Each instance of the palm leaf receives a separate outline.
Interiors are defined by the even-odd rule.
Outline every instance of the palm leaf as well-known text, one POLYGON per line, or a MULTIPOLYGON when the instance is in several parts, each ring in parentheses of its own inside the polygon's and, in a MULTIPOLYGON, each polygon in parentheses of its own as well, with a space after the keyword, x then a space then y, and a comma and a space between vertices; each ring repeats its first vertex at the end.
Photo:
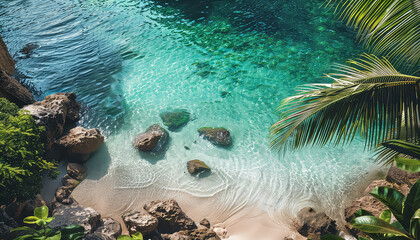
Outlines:
POLYGON ((390 57, 399 67, 407 62, 415 66, 419 64, 420 58, 420 0, 345 0, 330 0, 325 3, 330 6, 335 6, 335 11, 341 20, 345 21, 347 25, 353 26, 358 32, 358 39, 375 54, 390 57))
POLYGON ((396 162, 396 165, 400 165, 403 169, 408 170, 412 169, 415 170, 420 164, 420 147, 418 144, 418 140, 409 139, 409 141, 407 141, 392 139, 393 140, 388 140, 380 144, 377 150, 377 156, 378 154, 377 160, 388 164, 395 160, 398 155, 402 154, 405 158, 398 158, 399 162, 396 162), (410 157, 412 162, 410 162, 408 158, 410 157), (416 165, 416 159, 418 163, 416 165))
POLYGON ((402 136, 402 128, 403 124, 414 127, 405 128, 404 135, 408 137, 418 136, 419 131, 419 89, 420 77, 405 75, 396 71, 386 59, 380 59, 372 55, 363 55, 362 58, 349 62, 349 65, 339 65, 339 73, 327 75, 335 81, 331 84, 314 84, 306 85, 301 89, 300 94, 292 97, 286 98, 278 109, 281 113, 280 120, 271 127, 271 146, 281 151, 289 149, 299 149, 305 146, 323 146, 329 143, 338 144, 352 141, 357 132, 366 137, 366 143, 369 148, 388 138, 392 129, 392 138, 398 138, 402 136))

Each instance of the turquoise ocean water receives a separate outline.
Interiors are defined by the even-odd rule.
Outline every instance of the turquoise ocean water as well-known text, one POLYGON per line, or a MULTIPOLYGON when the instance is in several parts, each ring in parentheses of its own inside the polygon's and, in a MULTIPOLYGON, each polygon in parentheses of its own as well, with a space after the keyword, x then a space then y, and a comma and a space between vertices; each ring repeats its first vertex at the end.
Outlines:
POLYGON ((186 196, 211 199, 215 213, 226 213, 228 217, 246 206, 256 206, 269 214, 274 222, 280 222, 306 205, 314 206, 338 217, 350 190, 367 183, 368 174, 377 168, 369 154, 363 151, 364 144, 358 139, 352 145, 306 150, 281 156, 269 148, 269 127, 278 119, 275 111, 282 99, 293 94, 297 85, 308 83, 329 81, 321 76, 329 72, 333 63, 340 63, 363 52, 354 42, 355 35, 320 6, 323 1, 307 0, 286 1, 280 0, 177 1, 167 0, 61 0, 0 0, 0 33, 17 62, 18 75, 43 91, 37 98, 57 92, 74 91, 83 107, 83 116, 79 124, 86 127, 98 127, 106 137, 106 143, 88 163, 89 177, 78 189, 77 195, 82 203, 89 205, 103 205, 123 212, 136 206, 136 201, 143 199, 174 197, 181 201, 186 196), (170 132, 171 139, 167 151, 161 155, 140 154, 132 146, 133 137, 155 123, 162 124, 159 113, 175 109, 187 109, 194 118, 178 132, 170 132), (216 147, 198 136, 197 129, 206 126, 222 126, 230 130, 234 146, 228 149, 216 147), (199 158, 212 167, 211 175, 204 178, 191 177, 186 171, 186 161, 199 158), (26 45, 34 46, 31 51, 20 51, 26 45))

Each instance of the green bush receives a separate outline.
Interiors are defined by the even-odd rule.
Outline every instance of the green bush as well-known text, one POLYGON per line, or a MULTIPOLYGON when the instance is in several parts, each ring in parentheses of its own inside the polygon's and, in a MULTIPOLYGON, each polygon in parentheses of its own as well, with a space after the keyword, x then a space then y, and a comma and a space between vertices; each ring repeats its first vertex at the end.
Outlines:
POLYGON ((43 172, 54 173, 56 168, 55 164, 47 161, 43 158, 44 154, 44 149, 42 137, 45 133, 45 128, 37 125, 31 115, 25 113, 14 104, 3 98, 0 98, 0 205, 9 203, 14 200, 21 201, 30 199, 35 195, 40 192, 43 172))

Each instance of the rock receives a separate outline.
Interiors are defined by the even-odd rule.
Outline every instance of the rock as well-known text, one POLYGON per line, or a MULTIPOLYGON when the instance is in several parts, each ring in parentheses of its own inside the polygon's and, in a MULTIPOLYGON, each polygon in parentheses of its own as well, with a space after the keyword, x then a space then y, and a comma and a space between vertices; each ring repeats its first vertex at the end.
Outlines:
POLYGON ((95 233, 88 234, 82 239, 87 240, 114 240, 117 238, 112 238, 102 233, 98 232, 93 232, 95 233))
POLYGON ((4 72, 6 74, 10 76, 12 76, 14 75, 15 67, 15 63, 8 50, 6 45, 0 36, 0 70, 4 72))
POLYGON ((337 233, 335 221, 330 218, 324 213, 316 213, 315 210, 309 207, 307 207, 302 209, 298 212, 297 216, 294 222, 295 227, 296 227, 298 232, 303 236, 313 240, 320 239, 321 236, 328 234, 335 234, 337 233))
POLYGON ((199 160, 195 159, 197 160, 191 160, 187 162, 188 172, 193 175, 204 172, 209 171, 211 171, 211 168, 204 163, 203 161, 199 160))
POLYGON ((71 175, 67 174, 61 179, 62 186, 63 185, 64 187, 71 188, 75 188, 79 183, 80 185, 80 181, 77 180, 69 176, 71 175))
POLYGON ((73 178, 79 181, 83 181, 86 178, 87 174, 87 170, 83 165, 76 163, 68 163, 67 168, 68 175, 73 178))
POLYGON ((15 228, 19 227, 18 226, 15 220, 6 213, 5 209, 1 208, 0 209, 0 239, 14 239, 15 235, 14 237, 15 234, 11 233, 10 232, 11 229, 15 228))
POLYGON ((165 240, 189 240, 191 239, 186 236, 182 235, 177 232, 176 233, 170 234, 161 234, 162 239, 165 240))
POLYGON ((211 228, 209 227, 211 226, 209 221, 205 218, 204 218, 200 221, 200 225, 201 225, 207 228, 211 228))
POLYGON ((66 187, 62 186, 58 188, 55 194, 55 200, 58 202, 66 205, 71 204, 74 202, 74 199, 70 196, 74 188, 66 187))
POLYGON ((220 240, 219 236, 212 230, 208 229, 194 229, 192 230, 187 230, 179 231, 178 234, 189 237, 186 239, 191 240, 220 240))
POLYGON ((24 220, 23 219, 28 216, 32 216, 34 213, 35 208, 43 206, 46 206, 47 204, 39 193, 32 200, 28 201, 23 210, 21 214, 20 219, 24 220))
POLYGON ((121 235, 122 229, 120 223, 111 218, 105 218, 100 220, 100 224, 96 231, 93 233, 98 234, 100 234, 103 238, 100 239, 117 239, 117 237, 121 235))
POLYGON ((93 129, 86 129, 82 127, 78 126, 79 127, 72 128, 69 133, 61 137, 57 142, 58 145, 65 149, 68 154, 73 156, 77 156, 88 155, 98 150, 104 141, 104 136, 102 136, 99 130, 95 128, 93 129))
POLYGON ((176 201, 172 199, 168 200, 162 201, 154 201, 144 206, 144 209, 153 216, 157 218, 159 222, 158 228, 159 232, 164 233, 169 233, 169 234, 183 230, 187 230, 196 229, 197 227, 193 220, 186 215, 181 209, 176 201))
POLYGON ((176 110, 172 112, 165 112, 160 114, 160 116, 165 126, 166 125, 170 131, 175 131, 179 129, 181 127, 187 124, 190 119, 190 113, 185 110, 176 110))
POLYGON ((395 183, 399 185, 407 185, 410 189, 419 178, 420 180, 420 172, 414 173, 407 172, 395 167, 396 166, 391 166, 386 177, 386 180, 391 183, 395 183))
POLYGON ((6 98, 8 100, 16 104, 20 107, 24 106, 25 105, 30 104, 35 102, 33 95, 20 83, 15 79, 6 74, 5 72, 0 69, 0 97, 6 98))
POLYGON ((36 49, 40 47, 37 43, 28 43, 20 50, 19 50, 18 54, 18 58, 21 59, 26 59, 30 57, 36 49))
POLYGON ((53 213, 55 220, 51 222, 49 226, 54 229, 65 227, 71 225, 80 225, 84 227, 86 234, 95 232, 101 225, 101 220, 100 222, 101 217, 99 213, 97 213, 94 209, 90 208, 84 208, 79 205, 71 204, 73 205, 62 205, 55 209, 53 213))
POLYGON ((218 128, 204 127, 199 129, 198 128, 199 135, 204 137, 203 138, 207 140, 208 140, 215 145, 223 146, 228 147, 232 145, 232 139, 228 130, 224 128, 218 128))
POLYGON ((122 216, 122 218, 130 233, 131 234, 138 232, 142 233, 144 235, 152 233, 158 226, 158 219, 146 213, 146 214, 138 212, 132 212, 122 216))
POLYGON ((134 147, 135 147, 141 151, 148 151, 157 152, 161 150, 166 144, 168 141, 169 137, 169 133, 163 128, 159 125, 155 124, 146 129, 146 132, 139 134, 136 138, 134 142, 134 147))
POLYGON ((33 103, 24 107, 23 109, 28 111, 34 118, 38 124, 46 127, 47 133, 46 148, 50 149, 53 143, 56 139, 62 135, 65 124, 77 121, 79 118, 79 111, 80 107, 76 100, 76 95, 71 92, 67 93, 58 93, 46 96, 43 101, 33 103))

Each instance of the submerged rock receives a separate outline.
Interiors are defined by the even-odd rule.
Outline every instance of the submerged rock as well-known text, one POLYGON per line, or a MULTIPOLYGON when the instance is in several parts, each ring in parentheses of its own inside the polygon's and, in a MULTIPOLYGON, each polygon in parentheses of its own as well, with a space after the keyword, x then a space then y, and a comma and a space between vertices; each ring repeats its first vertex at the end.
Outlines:
POLYGON ((21 59, 25 59, 30 58, 36 49, 40 47, 41 46, 36 43, 27 43, 23 48, 19 50, 17 57, 21 59))
POLYGON ((230 135, 230 133, 227 129, 219 127, 219 128, 204 127, 199 129, 198 130, 200 137, 201 135, 205 139, 216 145, 228 147, 232 145, 232 139, 230 135))
POLYGON ((47 144, 46 148, 49 149, 51 148, 52 144, 56 139, 62 135, 64 128, 65 124, 73 122, 73 123, 79 119, 79 111, 80 107, 76 100, 76 96, 73 92, 66 93, 58 93, 46 96, 43 101, 33 103, 24 107, 23 109, 28 111, 33 117, 38 124, 46 127, 47 135, 47 144))
POLYGON ((160 151, 167 143, 169 139, 169 133, 163 128, 159 125, 155 124, 146 129, 144 133, 137 135, 133 145, 138 149, 141 151, 143 151, 150 152, 148 151, 156 152, 160 151))
POLYGON ((176 110, 172 112, 165 112, 160 114, 161 119, 162 118, 164 125, 166 125, 170 131, 175 131, 177 130, 188 123, 190 119, 190 113, 185 110, 176 110))
POLYGON ((145 205, 144 208, 147 212, 158 219, 159 223, 158 228, 159 232, 164 233, 169 233, 169 234, 183 230, 189 230, 196 229, 197 227, 193 220, 186 215, 181 209, 176 201, 172 199, 164 201, 154 201, 150 203, 145 205))
MULTIPOLYGON (((97 128, 91 129, 86 129, 80 126, 74 128, 70 130, 68 134, 60 138, 57 142, 58 145, 66 150, 69 155, 77 156, 81 156, 83 160, 88 158, 90 154, 98 150, 104 141, 104 137, 97 128), (86 154, 88 156, 82 156, 86 154)), ((77 158, 76 156, 72 158, 77 158)))
POLYGON ((131 234, 138 232, 142 233, 144 235, 151 233, 158 227, 158 219, 150 215, 151 214, 136 212, 132 212, 122 216, 122 218, 130 233, 131 234))
POLYGON ((199 160, 195 159, 197 160, 191 160, 187 162, 188 172, 193 175, 204 172, 209 171, 211 171, 211 168, 204 163, 203 161, 199 160))
POLYGON ((329 234, 336 234, 337 232, 336 225, 335 221, 328 217, 325 213, 321 212, 322 213, 316 213, 316 211, 309 207, 307 207, 302 209, 298 212, 297 216, 294 222, 294 224, 298 232, 303 236, 313 240, 320 239, 320 237, 329 234))
POLYGON ((6 98, 8 100, 16 104, 20 107, 24 106, 25 105, 30 104, 35 102, 33 95, 20 83, 15 79, 6 74, 3 70, 0 69, 0 97, 6 98))

